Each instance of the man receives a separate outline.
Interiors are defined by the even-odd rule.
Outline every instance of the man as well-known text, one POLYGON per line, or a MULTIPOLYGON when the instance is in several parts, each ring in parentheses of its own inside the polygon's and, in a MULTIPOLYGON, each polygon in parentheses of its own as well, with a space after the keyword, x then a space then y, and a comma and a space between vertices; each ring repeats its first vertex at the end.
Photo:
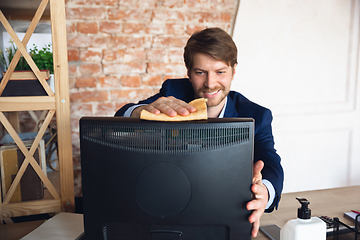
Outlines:
POLYGON ((184 53, 184 58, 189 79, 171 79, 164 82, 159 93, 137 104, 128 104, 118 110, 115 116, 124 116, 139 117, 141 110, 145 109, 154 114, 164 113, 170 116, 181 115, 185 116, 197 110, 187 103, 197 98, 207 98, 208 118, 237 117, 249 117, 255 119, 254 167, 252 190, 255 198, 247 204, 247 209, 253 211, 248 220, 253 224, 252 235, 256 237, 260 224, 260 218, 264 212, 270 212, 279 204, 283 183, 283 170, 280 163, 280 158, 276 153, 271 129, 272 116, 271 111, 250 101, 238 92, 230 91, 231 83, 234 77, 237 60, 237 48, 230 35, 220 28, 210 28, 193 34, 188 41, 184 53))

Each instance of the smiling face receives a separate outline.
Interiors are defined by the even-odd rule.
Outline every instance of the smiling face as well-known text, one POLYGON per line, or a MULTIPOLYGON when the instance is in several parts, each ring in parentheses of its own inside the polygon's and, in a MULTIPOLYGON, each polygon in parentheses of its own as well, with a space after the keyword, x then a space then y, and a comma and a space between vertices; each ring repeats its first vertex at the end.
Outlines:
POLYGON ((208 116, 211 117, 218 117, 225 103, 225 99, 228 94, 230 90, 231 83, 234 77, 235 71, 235 66, 233 68, 222 61, 217 60, 208 54, 200 53, 196 53, 193 58, 193 64, 192 69, 188 70, 188 75, 191 83, 192 83, 196 98, 207 98, 208 116))

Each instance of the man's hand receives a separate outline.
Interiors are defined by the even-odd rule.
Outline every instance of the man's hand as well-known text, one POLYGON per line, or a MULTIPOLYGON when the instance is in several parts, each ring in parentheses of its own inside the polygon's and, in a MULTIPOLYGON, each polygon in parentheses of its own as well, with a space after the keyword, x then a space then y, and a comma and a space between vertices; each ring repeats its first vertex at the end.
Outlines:
POLYGON ((268 202, 268 191, 266 187, 262 182, 262 177, 261 170, 263 169, 264 165, 263 161, 259 160, 254 164, 253 171, 253 183, 251 189, 254 195, 254 199, 252 201, 248 202, 247 207, 248 210, 253 210, 253 211, 249 218, 249 222, 253 224, 252 231, 252 236, 256 238, 260 225, 260 219, 265 210, 266 206, 268 202))
POLYGON ((177 115, 178 114, 183 116, 187 116, 189 113, 197 111, 196 110, 196 108, 192 106, 181 100, 175 98, 171 96, 172 97, 162 97, 150 104, 138 107, 132 112, 131 117, 140 117, 140 112, 144 109, 154 114, 158 114, 163 113, 171 117, 173 117, 177 115))

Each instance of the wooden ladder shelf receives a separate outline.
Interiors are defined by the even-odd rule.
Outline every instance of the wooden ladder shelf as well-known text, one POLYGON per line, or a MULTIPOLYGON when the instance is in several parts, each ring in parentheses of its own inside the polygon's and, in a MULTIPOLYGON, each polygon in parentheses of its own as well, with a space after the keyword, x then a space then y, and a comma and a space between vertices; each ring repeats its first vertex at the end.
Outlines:
POLYGON ((3 25, 16 45, 18 49, 6 72, 0 84, 0 122, 5 128, 25 157, 23 164, 19 166, 19 170, 6 195, 2 200, 0 196, 0 225, 5 220, 13 217, 46 213, 51 213, 63 211, 74 212, 75 208, 74 199, 73 163, 71 137, 70 120, 70 110, 68 68, 65 11, 65 5, 64 0, 42 0, 22 41, 17 36, 1 10, 0 11, 0 20, 3 25), (29 54, 26 50, 26 45, 40 20, 48 4, 50 4, 50 18, 52 37, 55 89, 55 94, 51 89, 29 54), (50 122, 56 114, 59 160, 60 168, 59 172, 60 176, 60 194, 55 188, 34 158, 34 153, 43 137, 50 122), (1 97, 1 95, 5 88, 20 58, 22 54, 32 70, 47 93, 47 96, 11 97, 1 97), (44 110, 48 111, 43 123, 39 130, 35 139, 30 149, 27 148, 10 122, 6 117, 4 112, 36 111, 34 110, 44 110), (49 192, 53 199, 46 199, 30 201, 14 202, 10 201, 26 169, 30 164, 49 192))

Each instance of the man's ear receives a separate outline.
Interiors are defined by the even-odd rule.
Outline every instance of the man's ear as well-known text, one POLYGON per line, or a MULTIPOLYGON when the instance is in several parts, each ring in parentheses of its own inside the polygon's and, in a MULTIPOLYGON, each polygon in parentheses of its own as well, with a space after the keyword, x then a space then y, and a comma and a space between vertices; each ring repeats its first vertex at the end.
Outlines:
POLYGON ((232 69, 233 73, 233 77, 235 75, 236 71, 237 64, 238 63, 234 64, 233 68, 232 69))

